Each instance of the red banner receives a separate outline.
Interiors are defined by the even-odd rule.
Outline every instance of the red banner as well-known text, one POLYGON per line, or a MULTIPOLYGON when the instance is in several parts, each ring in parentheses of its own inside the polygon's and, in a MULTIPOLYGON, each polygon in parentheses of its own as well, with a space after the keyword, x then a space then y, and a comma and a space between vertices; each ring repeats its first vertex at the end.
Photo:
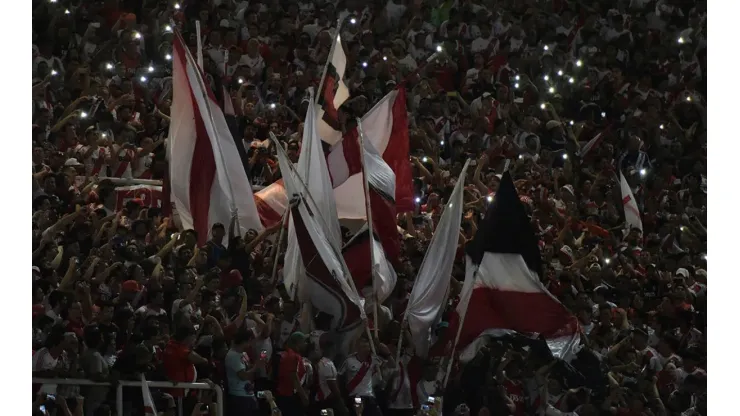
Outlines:
POLYGON ((162 186, 148 185, 134 185, 130 186, 115 187, 116 195, 116 211, 120 211, 130 199, 139 199, 143 202, 143 206, 147 208, 158 207, 162 206, 163 197, 162 186))

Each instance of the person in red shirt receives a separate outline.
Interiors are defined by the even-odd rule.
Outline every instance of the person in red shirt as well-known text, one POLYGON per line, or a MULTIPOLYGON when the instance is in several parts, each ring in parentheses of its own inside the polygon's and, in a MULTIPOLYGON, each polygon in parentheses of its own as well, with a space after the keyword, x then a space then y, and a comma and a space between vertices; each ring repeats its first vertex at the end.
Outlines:
MULTIPOLYGON (((172 337, 166 346, 162 354, 165 373, 170 381, 179 382, 195 382, 197 376, 195 366, 205 364, 209 361, 193 351, 193 347, 197 338, 197 334, 195 330, 192 326, 182 326, 176 329, 172 337)), ((169 392, 174 398, 182 398, 185 394, 185 390, 181 389, 174 389, 169 392)))
POLYGON ((511 414, 515 416, 524 416, 526 413, 527 395, 523 384, 519 379, 522 372, 522 362, 521 357, 513 354, 511 350, 507 350, 498 368, 498 374, 497 378, 506 391, 509 399, 513 402, 515 408, 510 408, 511 414))
POLYGON ((282 413, 288 415, 298 415, 303 413, 303 408, 308 405, 309 398, 301 383, 301 373, 306 370, 303 365, 303 359, 300 353, 305 347, 307 339, 306 335, 297 331, 290 335, 285 345, 285 351, 281 353, 280 359, 278 365, 278 373, 276 383, 275 396, 275 400, 282 413))

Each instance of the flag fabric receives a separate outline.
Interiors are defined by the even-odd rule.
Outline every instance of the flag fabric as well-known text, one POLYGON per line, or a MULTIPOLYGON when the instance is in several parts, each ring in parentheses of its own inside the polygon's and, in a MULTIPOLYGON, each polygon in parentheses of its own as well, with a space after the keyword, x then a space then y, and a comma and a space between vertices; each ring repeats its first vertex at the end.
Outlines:
POLYGON ((201 72, 179 33, 176 33, 173 42, 173 92, 169 138, 169 175, 173 200, 184 229, 194 229, 198 234, 198 244, 204 244, 208 239, 211 225, 217 222, 227 224, 231 221, 233 207, 238 211, 239 224, 243 234, 249 229, 263 230, 249 181, 222 111, 212 91, 206 86, 201 72))
POLYGON ((350 287, 346 264, 337 248, 332 245, 331 238, 324 228, 318 215, 319 209, 315 202, 315 198, 309 198, 305 190, 293 176, 293 172, 290 168, 290 161, 282 148, 278 145, 277 152, 279 164, 287 193, 297 198, 291 210, 291 218, 293 222, 297 241, 306 272, 306 277, 301 284, 306 286, 305 290, 314 308, 332 316, 332 328, 340 333, 350 333, 360 327, 365 316, 358 293, 350 287))
POLYGON ((344 81, 345 70, 347 65, 347 59, 341 43, 341 37, 337 34, 334 38, 334 44, 331 50, 318 99, 319 108, 316 113, 317 119, 317 131, 322 140, 333 146, 342 139, 342 126, 338 114, 338 109, 349 97, 349 90, 344 81))
POLYGON ((641 231, 643 230, 639 209, 630 186, 620 170, 620 183, 622 199, 626 224, 631 228, 635 228, 641 231))
POLYGON ((523 205, 519 199, 510 174, 505 171, 494 200, 491 204, 473 240, 466 249, 466 276, 459 303, 450 320, 450 334, 460 334, 457 346, 462 361, 472 358, 488 336, 499 336, 512 333, 536 335, 545 339, 554 356, 567 360, 575 354, 579 338, 579 327, 577 319, 546 289, 539 279, 543 267, 534 231, 523 205))
POLYGON ((144 412, 145 416, 157 416, 157 411, 153 401, 151 393, 146 379, 143 374, 140 376, 141 382, 141 387, 142 391, 143 403, 144 412))
POLYGON ((118 186, 114 188, 115 192, 116 203, 115 207, 116 211, 122 210, 127 202, 134 199, 138 199, 142 202, 142 206, 146 208, 164 208, 164 202, 163 186, 153 185, 132 185, 128 186, 118 186))
MULTIPOLYGON (((317 124, 314 101, 311 95, 304 125, 301 154, 295 168, 307 187, 307 191, 310 195, 318 209, 315 213, 330 243, 339 251, 342 243, 341 234, 333 194, 333 189, 327 168, 327 164, 320 139, 316 130, 317 124)), ((298 245, 294 222, 292 218, 289 224, 287 247, 283 272, 283 282, 289 294, 294 294, 304 273, 303 263, 298 245)))
POLYGON ((431 328, 440 318, 448 295, 450 279, 457 251, 461 220, 463 213, 463 192, 467 168, 469 164, 469 160, 464 166, 459 178, 442 214, 424 258, 421 265, 407 304, 406 315, 416 354, 421 357, 426 357, 430 343, 431 328))
MULTIPOLYGON (((409 160, 408 118, 406 108, 406 91, 402 88, 389 93, 362 118, 363 131, 368 142, 370 142, 395 174, 395 192, 394 199, 397 212, 414 211, 413 185, 409 160)), ((345 133, 342 139, 334 143, 332 150, 327 156, 327 163, 335 189, 334 193, 339 219, 365 219, 365 201, 363 188, 357 128, 353 128, 345 133)), ((267 227, 279 221, 288 206, 288 200, 282 182, 277 182, 254 194, 263 226, 267 227)), ((319 120, 317 128, 322 124, 319 120)))

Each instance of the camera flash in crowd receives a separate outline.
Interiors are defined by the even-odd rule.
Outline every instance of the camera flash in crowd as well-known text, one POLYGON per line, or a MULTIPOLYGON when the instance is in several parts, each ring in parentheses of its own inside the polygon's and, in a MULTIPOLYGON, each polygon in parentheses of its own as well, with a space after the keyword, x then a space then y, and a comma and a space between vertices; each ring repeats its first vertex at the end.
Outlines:
POLYGON ((147 81, 147 77, 145 76, 141 76, 140 79, 141 82, 144 83, 147 81))
POLYGON ((106 63, 106 69, 108 70, 112 70, 114 68, 113 64, 109 62, 110 63, 106 63))
POLYGON ((490 196, 487 196, 487 200, 489 203, 493 201, 494 197, 492 195, 488 195, 490 196))
POLYGON ((523 159, 523 155, 519 155, 518 158, 519 159, 523 159))
POLYGON ((689 95, 690 96, 686 96, 686 100, 687 102, 691 102, 692 100, 691 96, 689 95))
POLYGON ((606 258, 605 261, 606 264, 609 264, 611 260, 608 258, 606 258))
POLYGON ((544 45, 544 50, 547 51, 549 50, 549 46, 548 45, 544 45))
POLYGON ((70 10, 69 9, 65 9, 65 15, 69 15, 70 14, 70 10))
POLYGON ((55 3, 58 1, 56 0, 49 0, 50 3, 55 3))
POLYGON ((683 37, 679 37, 678 40, 678 42, 679 44, 683 44, 685 42, 683 37))
POLYGON ((362 67, 365 68, 369 65, 368 64, 367 62, 362 62, 362 67))
POLYGON ((425 163, 429 160, 428 159, 425 155, 422 159, 422 162, 425 163))
POLYGON ((575 81, 573 77, 570 77, 568 81, 570 84, 573 84, 575 81))
POLYGON ((602 118, 606 118, 606 114, 605 112, 601 112, 601 116, 602 118))
POLYGON ((276 104, 275 103, 271 103, 270 106, 271 109, 275 109, 276 108, 276 104))
POLYGON ((239 77, 237 81, 238 83, 239 84, 243 84, 244 82, 243 78, 239 77))
POLYGON ((570 120, 569 124, 572 126, 575 124, 574 121, 575 120, 570 120))
POLYGON ((563 159, 566 160, 568 159, 568 157, 567 153, 564 153, 562 156, 563 159))
POLYGON ((639 172, 640 176, 646 176, 647 172, 647 170, 645 168, 641 168, 639 172))
POLYGON ((421 202, 421 198, 420 197, 416 197, 415 200, 415 201, 417 204, 421 202))
POLYGON ((443 49, 441 45, 437 45, 436 50, 436 51, 440 53, 444 50, 443 49))
POLYGON ((662 124, 658 127, 662 130, 664 129, 664 125, 662 124))
POLYGON ((88 114, 87 113, 83 111, 83 112, 80 113, 80 118, 87 118, 88 114))
POLYGON ((520 80, 520 76, 518 75, 516 75, 515 78, 516 81, 519 81, 520 80))
POLYGON ((177 10, 181 9, 180 8, 180 4, 179 3, 175 3, 174 5, 174 9, 177 10))
POLYGON ((681 226, 680 229, 680 231, 683 231, 681 232, 685 231, 685 226, 681 226))
POLYGON ((165 55, 165 59, 168 60, 168 61, 172 59, 171 53, 170 55, 169 53, 165 55))
POLYGON ((582 59, 581 61, 580 59, 576 61, 576 65, 577 67, 581 67, 583 64, 582 59))
POLYGON ((549 76, 548 75, 544 75, 543 79, 546 81, 550 80, 549 79, 549 76))
POLYGON ((440 146, 444 146, 444 141, 442 141, 444 140, 440 141, 440 146))
POLYGON ((165 32, 172 32, 172 27, 170 25, 166 25, 164 29, 165 32))
POLYGON ((108 137, 107 136, 107 134, 105 133, 101 133, 101 137, 104 138, 108 137))
POLYGON ((51 72, 51 76, 55 76, 59 73, 56 70, 52 69, 51 72))
POLYGON ((564 74, 562 70, 558 70, 557 74, 559 75, 557 76, 563 76, 563 74, 564 74))
POLYGON ((540 108, 544 110, 546 107, 545 103, 541 103, 540 106, 540 108))
POLYGON ((517 90, 519 87, 519 83, 515 83, 514 86, 517 90))
POLYGON ((357 23, 356 17, 355 19, 354 17, 350 19, 350 23, 353 24, 353 25, 357 23))
POLYGON ((550 87, 549 90, 548 90, 550 94, 554 94, 555 93, 555 89, 554 87, 550 87))
POLYGON ((383 58, 383 61, 387 61, 387 56, 383 56, 382 60, 383 58))
POLYGON ((153 71, 154 73, 154 68, 151 64, 148 68, 148 72, 152 73, 153 71))
POLYGON ((141 39, 141 33, 139 32, 134 32, 134 38, 137 39, 141 39))

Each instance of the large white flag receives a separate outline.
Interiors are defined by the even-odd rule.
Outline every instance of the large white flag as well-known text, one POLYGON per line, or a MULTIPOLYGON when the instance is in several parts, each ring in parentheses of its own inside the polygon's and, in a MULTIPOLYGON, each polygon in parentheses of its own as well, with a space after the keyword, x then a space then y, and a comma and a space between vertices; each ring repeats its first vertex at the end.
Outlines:
POLYGON ((192 228, 198 233, 199 245, 207 241, 211 226, 215 223, 229 224, 234 208, 238 211, 239 223, 242 233, 249 229, 263 230, 250 184, 221 108, 213 93, 204 81, 202 74, 179 33, 175 33, 173 44, 173 93, 169 139, 169 176, 171 184, 172 197, 184 228, 192 228))
POLYGON ((448 294, 449 284, 459 240, 461 218, 463 214, 463 194, 466 172, 469 165, 469 160, 465 165, 443 212, 421 266, 409 299, 406 312, 410 330, 417 356, 426 357, 430 343, 430 329, 439 318, 448 294))
POLYGON ((643 230, 642 223, 638 207, 631 189, 626 179, 620 171, 620 185, 626 223, 630 228, 635 228, 641 231, 643 230))

